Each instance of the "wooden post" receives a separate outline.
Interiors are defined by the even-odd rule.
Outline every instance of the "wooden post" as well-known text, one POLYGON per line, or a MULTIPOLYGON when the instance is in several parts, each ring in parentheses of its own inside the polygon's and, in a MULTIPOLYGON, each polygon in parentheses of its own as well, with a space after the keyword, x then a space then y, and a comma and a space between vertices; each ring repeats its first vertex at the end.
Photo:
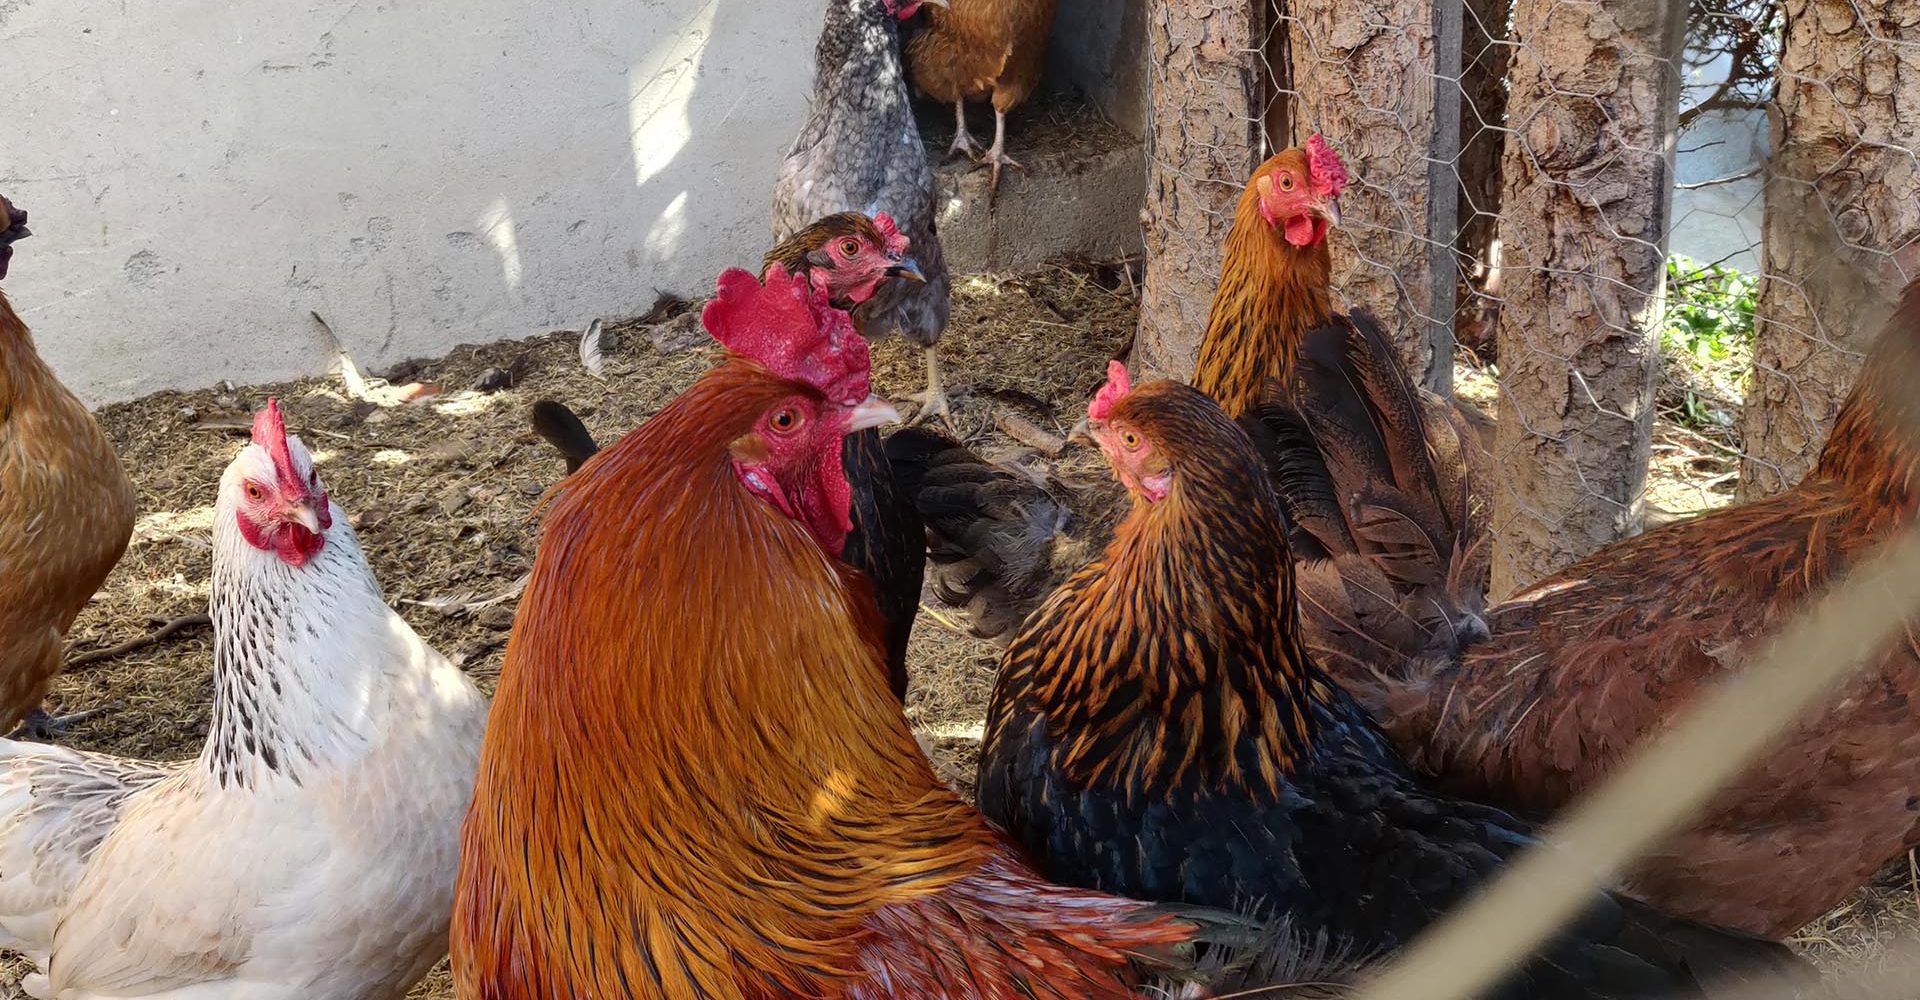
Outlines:
POLYGON ((1920 173, 1914 158, 1920 146, 1920 23, 1897 0, 1788 0, 1777 100, 1772 115, 1772 150, 1764 229, 1764 278, 1757 303, 1753 377, 1741 418, 1743 456, 1738 494, 1742 500, 1769 496, 1798 482, 1813 465, 1871 343, 1907 280, 1915 275, 1894 256, 1920 238, 1920 173))
POLYGON ((1451 391, 1456 264, 1452 246, 1458 226, 1458 182, 1453 168, 1460 146, 1462 0, 1292 0, 1289 44, 1294 102, 1291 110, 1296 144, 1317 128, 1344 155, 1354 180, 1342 199, 1343 228, 1335 234, 1333 286, 1349 307, 1367 307, 1393 332, 1404 362, 1429 388, 1451 391))
POLYGON ((1147 16, 1151 102, 1148 135, 1148 189, 1144 211, 1146 264, 1135 359, 1155 373, 1181 378, 1190 377, 1219 273, 1225 239, 1232 223, 1234 202, 1259 158, 1263 117, 1259 48, 1260 10, 1252 0, 1153 0, 1147 16))
POLYGON ((1504 481, 1495 483, 1492 593, 1501 597, 1636 529, 1648 467, 1669 223, 1679 80, 1677 62, 1686 0, 1628 0, 1606 4, 1516 0, 1502 224, 1504 298, 1497 325, 1503 391, 1495 454, 1504 481))

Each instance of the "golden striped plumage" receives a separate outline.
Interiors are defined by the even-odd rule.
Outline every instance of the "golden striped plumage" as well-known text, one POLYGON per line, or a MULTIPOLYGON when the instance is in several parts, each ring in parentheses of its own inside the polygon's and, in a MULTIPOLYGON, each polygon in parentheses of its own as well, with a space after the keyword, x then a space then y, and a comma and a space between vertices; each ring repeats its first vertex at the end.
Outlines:
POLYGON ((1270 379, 1291 380, 1294 356, 1306 332, 1331 320, 1330 252, 1325 239, 1303 248, 1287 243, 1280 230, 1260 216, 1258 180, 1284 168, 1307 174, 1307 155, 1297 147, 1273 156, 1254 172, 1237 203, 1234 224, 1228 235, 1220 279, 1213 301, 1192 384, 1217 402, 1230 418, 1240 419, 1258 403, 1270 379))

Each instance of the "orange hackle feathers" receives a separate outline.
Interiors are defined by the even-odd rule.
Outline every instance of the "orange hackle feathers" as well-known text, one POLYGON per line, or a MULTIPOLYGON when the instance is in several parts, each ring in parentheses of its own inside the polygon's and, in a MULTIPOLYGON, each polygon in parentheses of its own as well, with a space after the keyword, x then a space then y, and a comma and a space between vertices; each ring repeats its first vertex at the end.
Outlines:
POLYGON ((729 275, 708 327, 736 353, 658 414, 570 477, 554 499, 506 654, 467 824, 452 939, 453 971, 461 998, 934 998, 1131 997, 1134 960, 1192 936, 1193 927, 1134 902, 1041 884, 974 810, 937 780, 916 744, 887 681, 879 617, 866 579, 827 556, 806 528, 748 491, 733 471, 733 455, 764 412, 797 392, 837 391, 849 373, 827 378, 842 343, 828 332, 805 352, 777 342, 773 325, 744 311, 750 301, 793 319, 810 304, 774 274, 765 285, 729 275), (805 380, 776 376, 760 358, 786 363, 805 380))
MULTIPOLYGON (((1304 247, 1292 244, 1262 215, 1262 187, 1282 170, 1342 188, 1346 182, 1343 166, 1334 182, 1330 165, 1313 166, 1314 152, 1296 147, 1280 152, 1257 168, 1239 198, 1192 384, 1220 404, 1228 415, 1237 420, 1259 404, 1268 379, 1290 379, 1299 344, 1305 333, 1331 319, 1330 252, 1324 238, 1304 247)), ((1317 155, 1336 164, 1339 159, 1321 140, 1317 155)))

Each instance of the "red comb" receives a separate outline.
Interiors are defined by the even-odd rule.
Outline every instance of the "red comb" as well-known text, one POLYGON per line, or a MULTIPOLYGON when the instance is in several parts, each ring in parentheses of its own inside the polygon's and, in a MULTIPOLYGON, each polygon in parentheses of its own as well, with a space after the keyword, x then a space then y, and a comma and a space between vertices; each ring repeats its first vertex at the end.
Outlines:
POLYGON ((900 232, 894 220, 888 213, 880 212, 873 216, 874 225, 883 237, 885 248, 890 254, 904 254, 910 249, 910 240, 900 232))
POLYGON ((255 415, 252 431, 252 443, 266 451, 271 459, 281 488, 304 497, 306 484, 295 468, 291 453, 285 424, 276 399, 270 398, 265 408, 255 415))
POLYGON ((1339 197, 1348 182, 1348 176, 1342 159, 1326 142, 1321 134, 1316 132, 1306 142, 1311 182, 1316 192, 1325 197, 1339 197))
POLYGON ((1090 419, 1097 421, 1106 420, 1114 407, 1131 391, 1130 376, 1124 364, 1117 360, 1110 360, 1108 368, 1108 380, 1097 393, 1089 406, 1088 413, 1090 419))
POLYGON ((868 396, 870 360, 866 341, 856 333, 848 314, 831 306, 825 292, 776 263, 768 268, 764 284, 749 271, 731 268, 718 278, 716 296, 702 311, 703 325, 714 338, 732 352, 752 360, 778 376, 810 384, 834 403, 851 406, 868 396))

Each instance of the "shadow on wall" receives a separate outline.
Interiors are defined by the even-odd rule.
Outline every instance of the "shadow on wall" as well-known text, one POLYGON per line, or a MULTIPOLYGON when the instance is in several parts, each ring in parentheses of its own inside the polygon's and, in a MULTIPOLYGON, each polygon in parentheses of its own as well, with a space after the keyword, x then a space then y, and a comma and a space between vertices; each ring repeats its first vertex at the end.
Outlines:
POLYGON ((63 378, 94 403, 165 389, 308 375, 332 364, 332 344, 307 314, 322 314, 363 365, 376 368, 464 343, 519 337, 646 308, 659 288, 700 294, 724 266, 757 263, 767 238, 767 198, 781 156, 805 113, 821 0, 801 0, 777 18, 759 6, 714 0, 343 0, 242 5, 216 0, 122 7, 118 0, 21 0, 0 7, 0 40, 26 85, 0 170, 0 187, 32 212, 39 238, 23 246, 7 287, 63 378))

